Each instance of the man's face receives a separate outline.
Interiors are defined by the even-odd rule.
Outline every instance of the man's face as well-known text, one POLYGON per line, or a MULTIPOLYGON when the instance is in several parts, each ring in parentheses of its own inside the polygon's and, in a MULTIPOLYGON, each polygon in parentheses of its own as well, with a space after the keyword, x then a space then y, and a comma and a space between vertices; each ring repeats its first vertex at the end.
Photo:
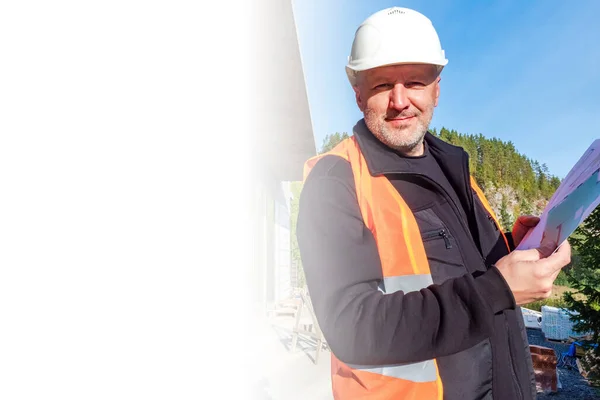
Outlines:
POLYGON ((436 66, 421 64, 405 64, 380 67, 360 72, 357 79, 355 90, 357 104, 363 113, 367 127, 378 139, 389 147, 411 156, 423 154, 423 139, 433 115, 433 110, 437 106, 439 95, 439 83, 440 79, 436 66))

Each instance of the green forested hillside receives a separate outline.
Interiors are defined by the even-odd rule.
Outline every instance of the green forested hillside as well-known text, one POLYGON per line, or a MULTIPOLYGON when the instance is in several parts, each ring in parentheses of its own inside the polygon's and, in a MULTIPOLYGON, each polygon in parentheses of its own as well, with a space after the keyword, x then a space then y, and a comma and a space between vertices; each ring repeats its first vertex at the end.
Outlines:
POLYGON ((511 141, 505 142, 496 138, 488 139, 481 134, 477 135, 462 134, 455 131, 442 128, 438 133, 435 129, 431 132, 446 142, 463 147, 470 155, 470 168, 478 183, 486 191, 491 189, 490 185, 496 188, 508 186, 512 187, 521 198, 528 200, 549 199, 560 184, 560 179, 550 174, 546 165, 530 159, 518 152, 511 141))
POLYGON ((560 184, 560 178, 551 175, 546 164, 530 159, 518 151, 512 142, 506 142, 496 138, 489 139, 482 135, 463 134, 453 130, 441 128, 439 132, 434 129, 430 132, 447 142, 462 147, 469 155, 471 173, 484 191, 505 229, 510 229, 514 220, 518 215, 527 214, 539 215, 552 195, 560 184))

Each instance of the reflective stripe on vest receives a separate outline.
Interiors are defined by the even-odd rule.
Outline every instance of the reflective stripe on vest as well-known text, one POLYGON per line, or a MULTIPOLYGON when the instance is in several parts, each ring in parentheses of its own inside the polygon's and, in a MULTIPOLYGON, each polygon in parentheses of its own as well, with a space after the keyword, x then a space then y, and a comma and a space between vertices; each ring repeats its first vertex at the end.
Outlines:
POLYGON ((411 292, 420 290, 433 284, 432 278, 430 274, 420 274, 418 275, 410 275, 400 276, 384 277, 382 291, 385 293, 392 293, 398 291, 411 292))
MULTIPOLYGON (((327 155, 339 156, 349 162, 352 168, 358 202, 365 225, 372 233, 376 243, 381 262, 383 280, 379 290, 386 294, 402 291, 406 293, 426 288, 433 283, 426 254, 418 225, 411 210, 391 183, 385 176, 371 176, 355 137, 343 141, 329 152, 310 159, 305 164, 304 175, 305 179, 319 159, 327 155)), ((368 399, 379 400, 394 398, 406 400, 443 400, 443 387, 435 359, 422 362, 380 366, 348 365, 340 361, 332 353, 332 380, 333 392, 335 400, 358 399, 368 399)), ((497 224, 497 220, 482 191, 471 177, 473 189, 497 224)))
POLYGON ((352 368, 383 375, 390 377, 402 379, 417 383, 428 382, 435 382, 437 378, 437 371, 434 359, 423 362, 381 366, 368 366, 352 364, 347 365, 352 368))
MULTIPOLYGON (((398 365, 375 366, 348 364, 349 367, 383 375, 419 383, 426 382, 435 382, 437 379, 437 369, 434 360, 429 360, 424 362, 397 364, 398 365)), ((433 284, 432 278, 430 274, 419 274, 417 275, 411 275, 384 277, 382 285, 379 289, 384 293, 393 293, 399 291, 406 293, 420 290, 433 284)))

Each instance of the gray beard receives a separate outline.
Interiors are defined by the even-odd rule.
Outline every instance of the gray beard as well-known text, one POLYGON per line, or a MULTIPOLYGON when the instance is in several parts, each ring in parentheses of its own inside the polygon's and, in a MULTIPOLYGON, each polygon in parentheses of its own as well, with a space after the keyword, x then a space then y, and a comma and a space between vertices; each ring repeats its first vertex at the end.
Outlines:
MULTIPOLYGON (((370 131, 383 143, 389 147, 404 154, 409 154, 422 143, 429 126, 432 115, 424 121, 418 118, 416 128, 410 132, 405 130, 401 131, 388 129, 385 125, 385 121, 375 114, 370 110, 365 110, 365 122, 370 131)), ((416 117, 421 117, 424 113, 419 113, 416 117)))

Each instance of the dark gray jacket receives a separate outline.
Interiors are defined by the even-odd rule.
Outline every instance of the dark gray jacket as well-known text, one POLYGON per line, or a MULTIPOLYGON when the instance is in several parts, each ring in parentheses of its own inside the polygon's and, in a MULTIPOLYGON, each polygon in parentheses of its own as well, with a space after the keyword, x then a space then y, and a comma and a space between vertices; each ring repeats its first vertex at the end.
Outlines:
POLYGON ((467 152, 427 133, 425 140, 429 152, 436 160, 457 194, 451 197, 444 188, 428 176, 428 171, 414 170, 412 163, 378 141, 361 121, 355 126, 354 133, 372 175, 385 175, 399 192, 414 213, 422 235, 434 284, 421 292, 381 294, 377 288, 383 277, 375 240, 363 222, 357 200, 351 167, 347 161, 335 156, 326 156, 317 163, 305 183, 301 196, 297 233, 305 274, 317 317, 333 353, 343 362, 361 365, 395 364, 436 358, 444 387, 444 399, 457 400, 493 399, 500 400, 535 400, 535 381, 522 315, 506 282, 493 263, 509 252, 497 226, 470 186, 467 152))

